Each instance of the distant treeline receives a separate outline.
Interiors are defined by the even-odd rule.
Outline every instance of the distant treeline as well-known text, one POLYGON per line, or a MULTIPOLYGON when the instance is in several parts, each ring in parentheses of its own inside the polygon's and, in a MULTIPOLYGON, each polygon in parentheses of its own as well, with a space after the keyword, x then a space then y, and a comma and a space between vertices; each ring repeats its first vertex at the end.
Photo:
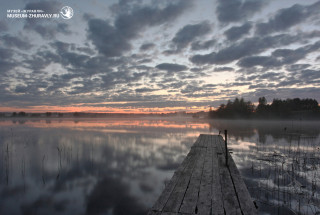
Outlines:
POLYGON ((221 104, 217 110, 210 109, 209 114, 210 119, 211 118, 240 119, 277 119, 320 119, 320 108, 317 101, 314 99, 302 99, 298 98, 282 100, 280 99, 273 99, 273 103, 267 105, 267 101, 265 97, 260 97, 258 101, 259 103, 257 107, 250 101, 245 101, 242 97, 241 99, 237 98, 233 101, 228 100, 227 104, 221 104))
POLYGON ((36 118, 107 118, 122 117, 126 118, 131 117, 198 117, 196 118, 207 116, 207 112, 202 111, 195 113, 191 112, 189 113, 185 111, 176 112, 164 113, 101 113, 79 112, 56 112, 34 113, 27 113, 22 111, 20 112, 11 112, 1 113, 0 111, 0 118, 4 117, 21 118, 27 117, 36 118))

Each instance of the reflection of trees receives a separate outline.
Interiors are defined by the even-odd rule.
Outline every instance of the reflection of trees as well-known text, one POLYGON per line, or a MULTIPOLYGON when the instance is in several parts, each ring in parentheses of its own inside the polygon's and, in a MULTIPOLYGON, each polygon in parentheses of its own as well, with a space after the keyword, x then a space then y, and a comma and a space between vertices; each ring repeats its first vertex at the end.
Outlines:
POLYGON ((255 133, 255 127, 252 123, 252 121, 240 120, 214 120, 209 122, 209 126, 211 130, 216 129, 219 131, 221 131, 223 133, 224 130, 228 130, 228 135, 233 137, 237 140, 240 139, 242 140, 247 137, 252 137, 255 133))
POLYGON ((228 134, 238 140, 238 139, 242 140, 245 138, 249 138, 253 137, 256 132, 258 135, 258 139, 260 143, 265 143, 268 136, 270 136, 275 140, 285 139, 287 142, 296 141, 303 136, 313 137, 317 137, 320 133, 319 126, 320 122, 306 121, 269 121, 247 120, 211 120, 209 124, 210 129, 216 129, 220 131, 228 130, 228 134))

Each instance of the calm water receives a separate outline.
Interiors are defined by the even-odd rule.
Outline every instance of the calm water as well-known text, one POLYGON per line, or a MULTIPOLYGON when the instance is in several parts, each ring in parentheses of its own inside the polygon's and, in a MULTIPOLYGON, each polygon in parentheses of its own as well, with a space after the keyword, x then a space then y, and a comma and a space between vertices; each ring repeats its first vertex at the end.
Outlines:
POLYGON ((239 121, 211 121, 187 119, 80 119, 24 120, 20 119, 0 121, 0 214, 115 214, 144 214, 156 200, 175 170, 183 160, 200 133, 218 134, 219 130, 228 129, 230 146, 233 152, 233 157, 249 189, 259 208, 259 214, 315 214, 320 211, 319 171, 320 167, 320 122, 286 121, 271 122, 239 121))

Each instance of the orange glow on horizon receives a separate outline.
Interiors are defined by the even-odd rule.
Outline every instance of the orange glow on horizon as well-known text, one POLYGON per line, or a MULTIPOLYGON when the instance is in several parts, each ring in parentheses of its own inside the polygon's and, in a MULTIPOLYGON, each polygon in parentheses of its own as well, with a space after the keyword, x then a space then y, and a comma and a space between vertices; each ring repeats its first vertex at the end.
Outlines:
POLYGON ((68 119, 39 119, 25 120, 21 119, 19 120, 10 120, 0 121, 0 126, 7 126, 18 125, 22 123, 24 126, 28 126, 38 128, 48 127, 53 128, 71 128, 75 129, 86 128, 86 129, 91 128, 101 128, 115 130, 121 130, 127 131, 127 129, 138 128, 156 128, 179 129, 183 129, 187 128, 194 129, 208 129, 209 125, 205 123, 188 121, 182 121, 178 124, 177 121, 172 121, 164 119, 158 120, 145 120, 141 119, 137 120, 131 119, 130 120, 124 119, 105 119, 101 120, 91 119, 86 120, 68 119))
POLYGON ((52 112, 71 113, 75 112, 98 113, 118 113, 125 114, 123 113, 134 114, 145 114, 152 113, 156 114, 163 113, 168 113, 179 112, 184 111, 190 113, 202 111, 207 111, 210 109, 206 106, 198 107, 166 107, 160 108, 156 107, 152 108, 144 108, 146 107, 140 108, 124 108, 104 107, 100 107, 84 106, 78 107, 80 106, 31 106, 23 108, 13 107, 8 107, 0 106, 0 112, 16 112, 39 113, 52 112))

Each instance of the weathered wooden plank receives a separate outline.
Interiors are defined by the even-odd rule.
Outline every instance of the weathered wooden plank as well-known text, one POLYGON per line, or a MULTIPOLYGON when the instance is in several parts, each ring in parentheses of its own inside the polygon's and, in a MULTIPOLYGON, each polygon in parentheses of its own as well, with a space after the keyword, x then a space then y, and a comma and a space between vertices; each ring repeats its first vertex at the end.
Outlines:
POLYGON ((206 148, 210 147, 212 139, 212 135, 205 135, 206 138, 203 144, 203 147, 206 148))
POLYGON ((219 136, 214 136, 213 140, 212 138, 212 144, 216 147, 214 148, 213 149, 212 170, 213 174, 212 177, 212 214, 224 214, 222 190, 221 188, 220 177, 220 169, 218 157, 218 156, 223 154, 219 145, 218 146, 219 136))
POLYGON ((257 214, 257 210, 255 207, 250 195, 244 182, 241 177, 239 170, 238 170, 234 161, 231 155, 229 155, 229 169, 231 176, 237 195, 241 210, 243 214, 249 215, 253 215, 257 214))
MULTIPOLYGON (((196 154, 191 149, 187 156, 175 172, 173 176, 156 202, 153 206, 151 210, 154 211, 162 211, 169 198, 169 197, 176 185, 182 173, 186 168, 189 163, 189 162, 196 154)), ((196 141, 195 144, 199 142, 201 138, 199 136, 196 141)))
POLYGON ((163 210, 165 212, 178 212, 180 208, 182 201, 188 186, 192 173, 193 170, 196 162, 195 161, 200 158, 200 153, 199 155, 200 148, 194 147, 196 148, 192 148, 190 152, 194 152, 196 154, 190 160, 185 170, 181 173, 180 177, 169 198, 163 210))
MULTIPOLYGON (((184 213, 196 212, 196 205, 197 204, 200 187, 200 184, 203 170, 204 160, 204 156, 206 152, 206 148, 202 147, 200 148, 199 149, 199 159, 197 160, 188 186, 182 203, 179 212, 184 213)), ((202 142, 205 142, 208 138, 209 137, 205 136, 202 142)))
POLYGON ((197 140, 192 146, 192 148, 195 147, 203 147, 201 145, 203 141, 203 138, 205 138, 205 135, 204 134, 200 134, 197 140))
MULTIPOLYGON (((200 185, 199 196, 196 207, 197 211, 198 214, 202 214, 207 215, 205 214, 210 214, 211 209, 212 193, 212 188, 211 190, 212 182, 212 148, 207 147, 207 149, 204 156, 205 161, 204 162, 204 166, 200 185)), ((211 139, 211 136, 208 140, 208 143, 211 139)))
POLYGON ((204 215, 245 214, 253 215, 257 213, 248 191, 234 162, 230 154, 228 155, 229 163, 229 168, 225 163, 225 147, 223 138, 219 135, 214 136, 201 134, 195 143, 191 148, 190 152, 175 173, 149 214, 152 215, 179 215, 202 214, 204 215))
POLYGON ((161 212, 157 211, 149 211, 147 215, 161 215, 161 212))
POLYGON ((168 212, 162 212, 161 215, 180 215, 178 213, 168 212))
MULTIPOLYGON (((223 214, 223 206, 221 202, 220 208, 215 206, 219 203, 213 199, 215 195, 219 196, 219 193, 221 196, 221 192, 219 178, 218 174, 217 173, 218 178, 213 177, 213 171, 217 171, 218 170, 213 168, 215 161, 217 164, 216 149, 217 148, 208 146, 205 157, 205 161, 202 178, 201 179, 201 183, 199 197, 197 204, 198 214, 205 214, 203 215, 210 214, 223 214), (218 212, 216 213, 212 213, 212 207, 214 207, 213 211, 218 212), (220 212, 222 213, 217 213, 220 212)), ((209 141, 212 141, 212 137, 210 137, 209 141)))
MULTIPOLYGON (((241 210, 243 214, 247 214, 249 215, 253 214, 257 214, 257 211, 255 207, 245 184, 241 177, 241 175, 231 155, 228 152, 228 168, 234 187, 239 204, 241 210)), ((225 154, 225 143, 222 137, 220 138, 219 139, 218 144, 222 150, 224 156, 225 154)))
POLYGON ((188 213, 189 214, 184 213, 180 213, 166 212, 162 212, 161 215, 191 215, 188 213))
POLYGON ((217 149, 217 153, 219 154, 223 154, 224 152, 223 148, 221 146, 221 138, 223 138, 219 135, 218 137, 217 135, 215 139, 214 137, 214 145, 216 145, 217 149))
MULTIPOLYGON (((238 198, 240 208, 243 214, 247 214, 249 215, 253 214, 257 214, 257 211, 254 205, 250 195, 244 182, 241 177, 241 175, 231 155, 228 152, 228 165, 229 165, 228 169, 230 173, 235 190, 237 195, 237 200, 238 198)), ((218 144, 222 150, 224 156, 225 154, 225 143, 222 137, 220 135, 219 139, 218 144)))
POLYGON ((226 167, 224 159, 226 158, 222 155, 218 155, 219 165, 220 179, 221 189, 223 200, 223 204, 225 212, 226 215, 233 214, 241 214, 239 203, 234 188, 229 171, 226 167))
POLYGON ((221 215, 219 214, 224 214, 224 208, 222 192, 220 180, 220 170, 218 158, 217 148, 212 148, 213 151, 212 168, 213 173, 212 178, 212 214, 221 215))
POLYGON ((203 140, 200 145, 202 147, 206 147, 207 145, 207 139, 208 135, 203 135, 203 140))

